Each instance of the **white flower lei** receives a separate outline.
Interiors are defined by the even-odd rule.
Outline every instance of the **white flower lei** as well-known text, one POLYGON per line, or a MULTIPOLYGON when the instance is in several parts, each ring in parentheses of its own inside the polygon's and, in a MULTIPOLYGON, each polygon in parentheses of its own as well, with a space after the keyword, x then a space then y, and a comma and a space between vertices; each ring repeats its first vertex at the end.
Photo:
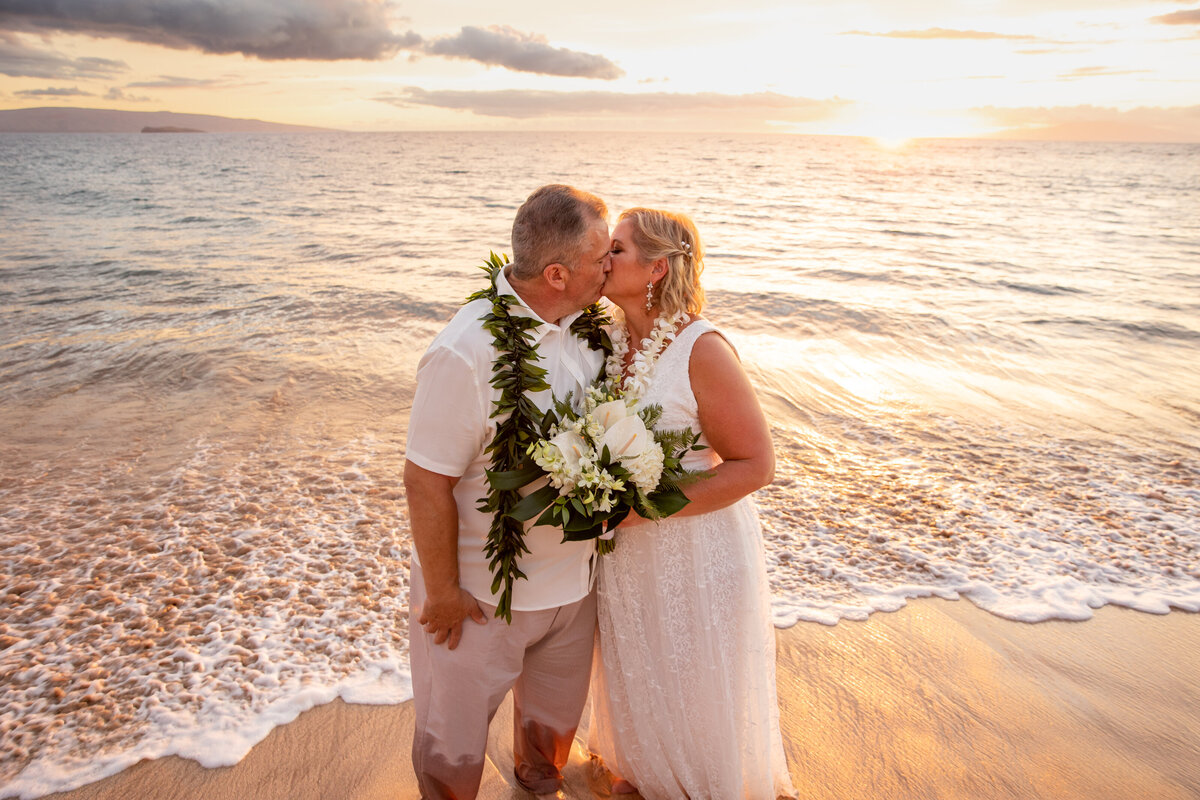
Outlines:
POLYGON ((623 324, 615 325, 610 334, 613 348, 605 363, 606 376, 615 389, 620 390, 627 403, 631 405, 643 396, 650 385, 658 359, 668 343, 675 339, 679 329, 690 321, 688 314, 681 310, 669 316, 657 318, 649 336, 641 341, 641 348, 635 353, 627 376, 622 380, 624 373, 624 360, 629 351, 629 328, 623 324))

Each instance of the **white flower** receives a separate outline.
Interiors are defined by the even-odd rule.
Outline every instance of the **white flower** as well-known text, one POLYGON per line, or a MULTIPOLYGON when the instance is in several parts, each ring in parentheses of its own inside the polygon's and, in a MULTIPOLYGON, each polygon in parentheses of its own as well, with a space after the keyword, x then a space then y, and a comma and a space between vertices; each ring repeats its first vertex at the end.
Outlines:
POLYGON ((528 451, 537 465, 548 472, 559 471, 563 466, 562 455, 558 448, 548 441, 542 440, 531 446, 528 451))
POLYGON ((605 364, 605 372, 610 385, 616 390, 621 391, 629 404, 633 406, 649 387, 658 358, 667 345, 675 339, 677 330, 690 321, 690 317, 681 310, 667 317, 658 317, 649 336, 641 341, 641 348, 634 355, 626 376, 624 368, 624 360, 630 349, 628 329, 623 325, 616 325, 610 332, 613 349, 605 364))
POLYGON ((637 414, 624 417, 613 424, 605 433, 599 445, 607 447, 612 458, 623 461, 628 458, 634 458, 640 454, 652 440, 650 434, 641 418, 637 414))
POLYGON ((565 495, 574 489, 575 483, 574 477, 567 468, 565 461, 559 448, 550 442, 543 440, 536 443, 529 448, 529 452, 536 464, 546 472, 551 485, 559 490, 560 495, 565 495))
POLYGON ((550 439, 550 444, 554 445, 561 455, 566 470, 571 473, 581 472, 581 463, 593 461, 594 456, 583 437, 575 430, 567 429, 550 439))
POLYGON ((664 454, 661 446, 655 442, 645 448, 634 458, 622 461, 622 465, 630 471, 630 478, 641 491, 648 494, 656 489, 662 474, 664 462, 664 454))
POLYGON ((628 408, 624 400, 619 399, 603 403, 597 406, 592 413, 593 419, 602 426, 602 433, 608 430, 617 422, 627 417, 629 413, 628 408))
POLYGON ((609 395, 601 385, 593 384, 585 389, 584 404, 585 413, 590 414, 594 411, 597 406, 611 399, 609 395))

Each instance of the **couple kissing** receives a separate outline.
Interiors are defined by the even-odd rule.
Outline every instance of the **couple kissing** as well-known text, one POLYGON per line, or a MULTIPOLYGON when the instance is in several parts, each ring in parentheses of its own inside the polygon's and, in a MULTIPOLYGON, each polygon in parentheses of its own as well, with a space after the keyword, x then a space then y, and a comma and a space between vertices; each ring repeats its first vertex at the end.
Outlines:
POLYGON ((557 792, 588 694, 593 708, 588 747, 610 773, 613 793, 637 793, 648 800, 794 797, 783 754, 775 689, 775 646, 758 516, 750 494, 773 480, 774 455, 767 423, 734 348, 704 316, 704 248, 692 220, 681 214, 639 207, 622 212, 610 234, 607 207, 599 197, 565 185, 548 185, 532 193, 518 210, 512 229, 512 263, 493 257, 489 286, 474 295, 435 338, 419 363, 407 445, 404 477, 415 549, 410 587, 410 656, 416 717, 412 760, 423 798, 475 798, 482 778, 489 723, 510 688, 514 699, 514 778, 529 793, 557 792), (517 466, 546 473, 540 492, 551 510, 532 520, 524 494, 497 479, 517 466), (641 453, 683 430, 689 447, 641 453), (652 501, 681 493, 687 498, 663 511, 652 501), (548 430, 541 415, 556 411, 557 426, 548 430), (616 408, 616 422, 592 419, 616 408), (571 528, 568 519, 584 514, 588 522, 571 528))

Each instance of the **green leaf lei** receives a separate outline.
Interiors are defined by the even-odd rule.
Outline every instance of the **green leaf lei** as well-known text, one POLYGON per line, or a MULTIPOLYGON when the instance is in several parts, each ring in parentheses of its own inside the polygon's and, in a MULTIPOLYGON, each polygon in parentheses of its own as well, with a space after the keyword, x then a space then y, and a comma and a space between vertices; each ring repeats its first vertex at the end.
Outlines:
MULTIPOLYGON (((497 278, 510 258, 492 252, 481 267, 489 275, 489 286, 468 296, 467 302, 485 298, 492 303, 491 310, 480 318, 484 328, 492 335, 496 354, 490 384, 502 391, 490 416, 499 419, 495 436, 486 449, 492 456, 489 478, 496 473, 536 468, 527 456, 528 447, 539 438, 545 417, 527 395, 549 389, 545 369, 537 366, 537 346, 532 343, 532 330, 543 323, 531 317, 511 314, 510 307, 521 302, 512 295, 501 295, 497 288, 497 278)), ((493 579, 491 591, 500 595, 495 615, 511 623, 513 582, 526 577, 517 564, 520 556, 529 552, 524 541, 524 523, 511 515, 511 511, 522 499, 517 487, 499 489, 489 481, 488 494, 477 502, 481 512, 493 514, 485 549, 493 579)), ((611 353, 611 342, 602 325, 611 322, 598 303, 585 308, 569 329, 593 349, 611 353)))

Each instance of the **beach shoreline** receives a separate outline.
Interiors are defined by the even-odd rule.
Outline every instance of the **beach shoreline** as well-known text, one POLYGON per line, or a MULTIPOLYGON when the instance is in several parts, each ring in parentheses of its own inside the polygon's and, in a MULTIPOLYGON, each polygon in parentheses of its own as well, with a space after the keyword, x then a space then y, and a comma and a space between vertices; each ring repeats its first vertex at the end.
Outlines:
POLYGON ((400 703, 406 696, 410 526, 402 476, 417 363, 428 344, 481 281, 480 258, 506 248, 516 207, 540 183, 598 188, 612 210, 648 204, 692 211, 710 245, 704 279, 711 320, 733 341, 767 416, 776 453, 775 481, 756 492, 775 623, 804 622, 779 635, 784 724, 802 788, 817 796, 1010 794, 1048 784, 1074 756, 1035 736, 1039 719, 1086 742, 1136 736, 1136 741, 1090 746, 1179 796, 1179 733, 1195 726, 1155 692, 1191 654, 1143 665, 1133 678, 1097 656, 1126 641, 1154 655, 1160 626, 1186 637, 1197 616, 1103 610, 1083 625, 1013 625, 978 614, 971 602, 1007 619, 1082 619, 1104 605, 1200 613, 1199 374, 1185 355, 1200 339, 1197 310, 1200 170, 1197 147, 930 140, 887 151, 866 140, 760 135, 611 133, 599 149, 592 134, 475 132, 368 136, 5 137, 6 218, 0 459, 0 701, 0 796, 97 783, 92 796, 363 796, 406 793, 407 744, 380 751, 374 740, 407 731, 397 709, 332 703, 400 703), (1163 705, 1170 729, 1142 722, 1142 703, 1163 705), (1086 664, 1064 663, 1043 632, 1086 664), (911 597, 967 598, 954 606, 911 597), (1021 711, 984 714, 1003 701, 1021 711))
MULTIPOLYGON (((1086 622, 1012 623, 968 603, 930 598, 912 601, 904 609, 834 626, 804 623, 778 631, 777 665, 782 729, 793 779, 802 798, 1013 798, 1046 797, 1103 800, 1136 797, 1185 800, 1200 795, 1200 666, 1200 614, 1178 611, 1159 616, 1107 605, 1086 622)), ((114 800, 124 798, 232 800, 251 797, 261 800, 417 798, 409 757, 413 721, 412 702, 385 706, 357 705, 335 700, 275 729, 235 766, 209 769, 177 756, 148 761, 76 790, 45 796, 50 800, 114 800)), ((510 701, 506 701, 492 726, 481 799, 529 798, 511 779, 510 701)), ((586 718, 566 773, 566 798, 607 797, 603 774, 586 758, 586 718)))

